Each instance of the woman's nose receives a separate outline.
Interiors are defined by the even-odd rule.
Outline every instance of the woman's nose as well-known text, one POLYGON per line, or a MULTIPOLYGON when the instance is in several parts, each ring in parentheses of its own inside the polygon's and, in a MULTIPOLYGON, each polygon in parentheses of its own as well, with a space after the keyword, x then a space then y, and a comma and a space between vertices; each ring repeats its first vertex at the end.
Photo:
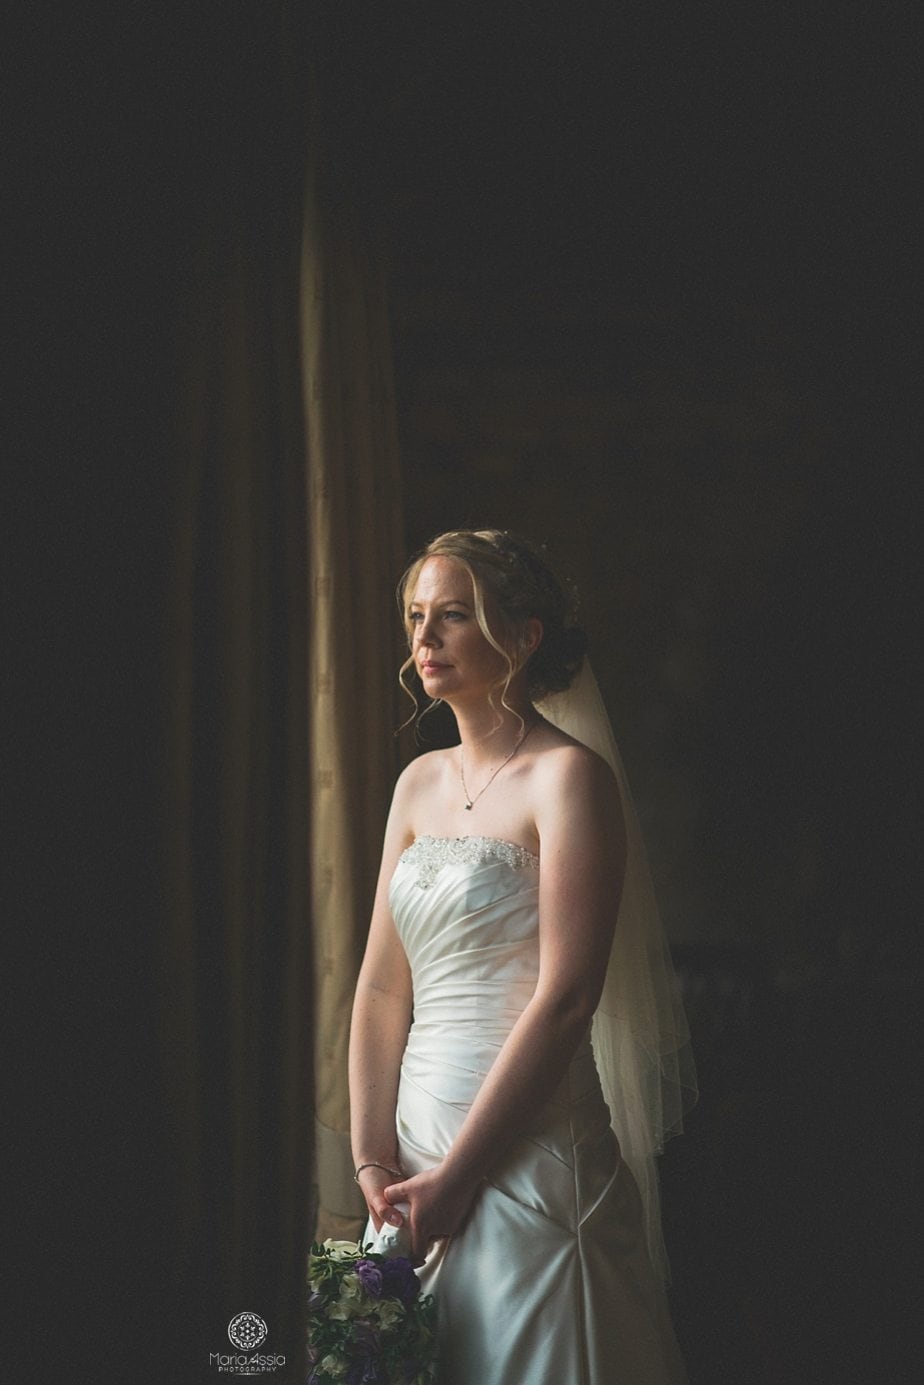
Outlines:
POLYGON ((435 623, 425 619, 418 627, 418 636, 419 642, 423 645, 430 646, 438 643, 438 638, 435 623))

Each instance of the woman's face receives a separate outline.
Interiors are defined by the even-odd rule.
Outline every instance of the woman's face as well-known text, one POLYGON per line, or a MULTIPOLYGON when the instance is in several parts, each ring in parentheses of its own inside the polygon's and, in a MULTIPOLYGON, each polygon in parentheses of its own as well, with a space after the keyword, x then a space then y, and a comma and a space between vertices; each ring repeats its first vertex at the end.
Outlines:
MULTIPOLYGON (((409 616, 412 628, 412 653, 426 692, 430 697, 449 701, 487 696, 507 672, 507 661, 486 639, 476 619, 472 580, 466 569, 452 558, 435 556, 427 559, 421 569, 409 606, 409 616)), ((496 626, 490 604, 486 599, 485 612, 490 627, 496 626)))

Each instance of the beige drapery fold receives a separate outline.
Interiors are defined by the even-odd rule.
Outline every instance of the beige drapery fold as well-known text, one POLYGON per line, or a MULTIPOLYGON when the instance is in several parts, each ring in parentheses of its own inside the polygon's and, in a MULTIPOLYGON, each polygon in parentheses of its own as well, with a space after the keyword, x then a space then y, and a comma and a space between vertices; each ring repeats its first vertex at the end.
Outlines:
POLYGON ((373 899, 386 815, 397 767, 398 698, 396 676, 401 646, 393 593, 402 558, 401 498, 390 343, 383 274, 361 231, 332 210, 323 169, 309 175, 302 257, 302 360, 308 472, 309 602, 311 613, 309 720, 311 902, 315 974, 314 1005, 318 1237, 357 1235, 365 1205, 352 1179, 347 1080, 347 1045, 352 999, 373 899))

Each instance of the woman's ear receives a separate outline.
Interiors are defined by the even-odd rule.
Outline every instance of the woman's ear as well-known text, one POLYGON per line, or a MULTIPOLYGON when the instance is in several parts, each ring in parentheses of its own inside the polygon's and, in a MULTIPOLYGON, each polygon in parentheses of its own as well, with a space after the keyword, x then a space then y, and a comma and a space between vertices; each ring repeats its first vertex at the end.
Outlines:
POLYGON ((528 619, 524 632, 523 646, 527 656, 531 656, 539 646, 542 640, 544 632, 542 622, 535 616, 528 619))

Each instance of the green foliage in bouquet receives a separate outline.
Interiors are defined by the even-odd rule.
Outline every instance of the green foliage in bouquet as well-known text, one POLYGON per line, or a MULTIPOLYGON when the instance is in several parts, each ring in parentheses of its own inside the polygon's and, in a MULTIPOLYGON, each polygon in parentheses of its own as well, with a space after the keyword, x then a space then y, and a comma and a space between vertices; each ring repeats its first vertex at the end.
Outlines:
POLYGON ((432 1385, 434 1377, 435 1309, 432 1297, 420 1293, 420 1282, 410 1261, 402 1257, 388 1258, 365 1248, 362 1242, 330 1240, 312 1246, 309 1261, 309 1385, 432 1385))

